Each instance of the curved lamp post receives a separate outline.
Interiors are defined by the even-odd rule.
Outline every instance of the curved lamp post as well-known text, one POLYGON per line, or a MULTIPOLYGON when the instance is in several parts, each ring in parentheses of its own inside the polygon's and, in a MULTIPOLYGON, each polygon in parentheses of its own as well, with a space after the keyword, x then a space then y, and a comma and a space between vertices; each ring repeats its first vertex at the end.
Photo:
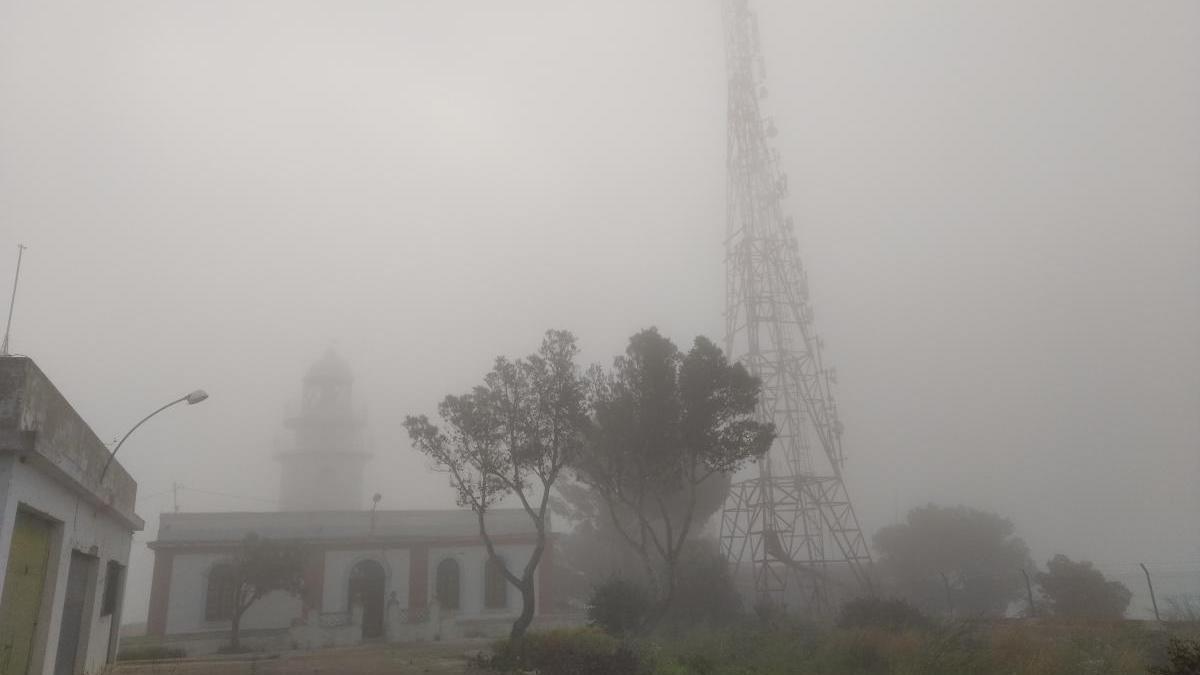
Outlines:
POLYGON ((190 405, 201 402, 208 398, 208 394, 203 389, 198 389, 180 398, 166 404, 152 412, 137 423, 122 437, 110 454, 102 472, 98 482, 102 483, 104 478, 111 463, 117 452, 129 436, 144 423, 152 417, 166 409, 179 403, 186 402, 190 405))

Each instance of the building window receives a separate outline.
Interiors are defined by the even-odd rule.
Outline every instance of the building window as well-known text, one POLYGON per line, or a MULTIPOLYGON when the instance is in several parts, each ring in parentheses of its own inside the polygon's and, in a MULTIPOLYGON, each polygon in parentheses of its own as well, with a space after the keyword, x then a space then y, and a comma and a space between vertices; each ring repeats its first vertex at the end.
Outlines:
POLYGON ((502 609, 508 606, 507 598, 508 582, 503 573, 504 560, 499 557, 493 558, 489 557, 485 563, 484 570, 484 604, 486 609, 502 609))
POLYGON ((101 610, 101 616, 110 616, 117 612, 121 594, 121 588, 124 567, 116 561, 108 561, 106 569, 104 592, 101 610))
POLYGON ((442 608, 456 610, 460 608, 460 574, 458 562, 452 558, 447 558, 439 563, 436 572, 436 582, 435 586, 436 598, 442 608))
POLYGON ((236 602, 236 591, 233 567, 228 564, 217 564, 211 568, 208 578, 205 612, 205 621, 217 621, 232 620, 236 602))

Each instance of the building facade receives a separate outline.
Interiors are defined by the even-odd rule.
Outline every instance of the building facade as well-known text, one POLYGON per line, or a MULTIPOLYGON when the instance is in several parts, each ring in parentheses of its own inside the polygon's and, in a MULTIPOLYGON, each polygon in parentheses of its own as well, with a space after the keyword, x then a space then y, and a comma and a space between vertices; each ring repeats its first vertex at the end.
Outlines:
MULTIPOLYGON (((294 596, 278 590, 252 605, 240 623, 244 642, 264 647, 320 648, 377 640, 400 641, 504 634, 521 610, 521 596, 490 563, 472 511, 358 511, 161 514, 158 536, 150 545, 155 555, 147 632, 194 654, 208 653, 228 643, 231 626, 227 565, 248 533, 299 545, 305 557, 304 592, 294 596)), ((511 569, 523 569, 536 545, 536 532, 523 509, 494 510, 486 520, 497 551, 511 569)), ((553 598, 548 576, 552 565, 548 546, 535 581, 539 616, 548 614, 553 598)))
MULTIPOLYGON (((271 512, 161 514, 157 539, 150 544, 155 556, 147 632, 194 655, 210 652, 229 642, 232 614, 230 561, 248 534, 290 543, 302 549, 305 560, 304 593, 295 596, 282 592, 271 593, 250 607, 240 623, 243 643, 269 648, 315 648, 378 640, 401 641, 472 635, 503 635, 521 610, 521 596, 490 562, 472 511, 364 511, 364 474, 370 457, 363 447, 363 415, 355 411, 352 372, 343 360, 330 350, 308 369, 303 380, 300 406, 284 423, 294 433, 287 448, 280 453, 280 511, 271 512)), ((488 515, 488 531, 509 570, 523 570, 538 541, 533 523, 523 510, 496 510, 488 515)), ((538 616, 551 605, 549 546, 537 576, 538 616)))
POLYGON ((134 512, 137 484, 116 461, 103 473, 110 452, 30 358, 0 356, 0 580, 0 672, 9 675, 69 675, 98 672, 115 657, 132 535, 144 525, 134 512))

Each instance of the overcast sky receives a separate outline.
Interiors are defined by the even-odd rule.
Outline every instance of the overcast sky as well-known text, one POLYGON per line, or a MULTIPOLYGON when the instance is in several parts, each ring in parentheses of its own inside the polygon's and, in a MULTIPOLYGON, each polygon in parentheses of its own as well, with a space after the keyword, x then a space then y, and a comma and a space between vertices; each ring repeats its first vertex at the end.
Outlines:
MULTIPOLYGON (((156 406, 200 386, 212 399, 156 418, 123 447, 121 460, 138 481, 147 532, 136 540, 126 619, 145 617, 151 556, 144 550, 178 480, 183 510, 271 509, 279 486, 273 444, 304 369, 332 343, 355 368, 376 454, 368 480, 387 508, 450 507, 453 494, 411 449, 398 421, 474 384, 497 354, 524 355, 551 326, 576 331, 588 361, 609 361, 632 332, 653 324, 684 346, 700 332, 722 340, 725 84, 720 14, 716 0, 314 1, 62 0, 0 3, 0 277, 6 298, 18 241, 28 245, 12 334, 12 351, 32 356, 105 440, 114 439, 156 406)), ((1200 591, 1200 4, 1190 0, 758 2, 780 144, 827 361, 838 368, 849 486, 868 534, 924 502, 972 505, 1011 517, 1041 563, 1059 551, 1127 576, 1139 560, 1158 564, 1167 584, 1200 591)), ((1134 611, 1148 603, 1137 585, 1134 611)))

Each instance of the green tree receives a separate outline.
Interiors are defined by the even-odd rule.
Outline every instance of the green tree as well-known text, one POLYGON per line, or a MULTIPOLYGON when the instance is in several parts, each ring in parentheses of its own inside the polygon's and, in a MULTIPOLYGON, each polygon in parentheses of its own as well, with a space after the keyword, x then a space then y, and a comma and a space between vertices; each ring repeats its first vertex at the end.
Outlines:
POLYGON ((909 511, 905 522, 883 528, 873 538, 882 575, 892 585, 895 592, 927 613, 966 616, 1002 616, 1010 603, 1023 597, 1024 588, 1020 570, 1031 566, 1027 544, 1014 534, 1014 526, 1010 521, 996 514, 960 506, 946 507, 931 504, 909 511))
POLYGON ((1132 592, 1122 583, 1108 580, 1087 561, 1074 562, 1066 556, 1058 554, 1047 563, 1047 572, 1038 572, 1037 577, 1040 592, 1054 616, 1076 618, 1117 619, 1122 618, 1132 598, 1132 592))
POLYGON ((497 358, 490 374, 469 394, 446 397, 438 407, 444 430, 431 423, 426 416, 408 416, 404 424, 416 448, 433 460, 437 468, 448 473, 460 506, 471 508, 476 514, 479 532, 491 560, 522 596, 522 611, 512 627, 511 637, 519 640, 531 624, 535 609, 535 572, 545 550, 548 527, 548 509, 554 485, 582 448, 588 423, 584 383, 574 362, 578 352, 575 337, 567 331, 548 331, 538 352, 524 359, 497 358), (487 529, 486 513, 503 499, 515 497, 529 517, 536 532, 536 544, 524 568, 513 571, 497 553, 487 529))
POLYGON ((632 336, 624 355, 616 358, 611 372, 593 368, 590 375, 592 412, 596 430, 577 463, 578 477, 600 500, 615 532, 637 555, 655 601, 646 621, 647 629, 663 618, 676 597, 678 565, 713 480, 733 473, 747 461, 765 454, 774 437, 773 427, 754 420, 761 384, 739 364, 730 364, 721 350, 706 338, 698 337, 686 355, 653 328, 632 336))
POLYGON ((234 652, 241 650, 240 629, 242 617, 253 604, 266 595, 275 591, 282 591, 294 596, 303 593, 304 573, 304 553, 296 544, 272 540, 252 533, 245 537, 233 559, 226 568, 231 576, 233 592, 233 609, 231 619, 231 647, 234 652))
MULTIPOLYGON (((559 498, 552 501, 554 513, 571 524, 570 530, 557 537, 558 551, 555 558, 558 574, 554 587, 557 596, 581 603, 587 602, 593 591, 594 580, 618 577, 644 585, 649 583, 639 556, 623 539, 610 518, 603 498, 594 490, 579 481, 560 481, 557 488, 559 498)), ((715 474, 699 486, 693 521, 704 524, 722 507, 731 483, 729 474, 715 474)), ((686 563, 692 554, 684 552, 683 557, 686 563)))

